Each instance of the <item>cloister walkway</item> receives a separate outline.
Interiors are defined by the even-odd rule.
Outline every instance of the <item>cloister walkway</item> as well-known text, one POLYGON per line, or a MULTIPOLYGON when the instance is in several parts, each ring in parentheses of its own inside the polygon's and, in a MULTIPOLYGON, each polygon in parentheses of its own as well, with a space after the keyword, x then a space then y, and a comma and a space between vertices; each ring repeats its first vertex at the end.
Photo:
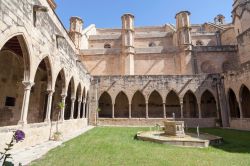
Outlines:
POLYGON ((63 143, 68 141, 90 130, 94 128, 94 126, 89 126, 81 130, 77 131, 73 134, 67 137, 65 137, 63 141, 51 141, 51 140, 38 145, 20 150, 14 151, 11 153, 13 158, 12 163, 13 161, 14 165, 19 165, 20 162, 23 165, 27 165, 33 161, 38 159, 42 157, 44 155, 50 150, 62 145, 63 143))

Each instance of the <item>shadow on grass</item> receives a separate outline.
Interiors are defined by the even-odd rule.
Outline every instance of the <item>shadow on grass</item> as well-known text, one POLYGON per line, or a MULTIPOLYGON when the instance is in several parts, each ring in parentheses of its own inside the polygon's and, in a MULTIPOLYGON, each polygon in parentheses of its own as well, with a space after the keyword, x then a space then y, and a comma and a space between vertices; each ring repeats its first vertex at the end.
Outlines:
MULTIPOLYGON (((250 153, 250 132, 248 131, 243 131, 228 129, 210 128, 205 128, 200 130, 202 131, 200 132, 207 133, 214 135, 219 136, 223 138, 223 143, 220 145, 213 145, 212 147, 228 152, 233 153, 250 153)), ((194 129, 190 129, 191 132, 195 132, 196 130, 194 129)))

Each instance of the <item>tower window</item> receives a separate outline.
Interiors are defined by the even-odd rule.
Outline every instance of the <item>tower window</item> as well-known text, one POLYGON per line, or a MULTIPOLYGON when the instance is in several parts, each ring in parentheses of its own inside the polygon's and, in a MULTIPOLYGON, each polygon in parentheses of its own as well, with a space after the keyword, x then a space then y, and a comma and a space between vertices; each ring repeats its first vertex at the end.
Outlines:
POLYGON ((150 42, 148 46, 151 47, 155 47, 157 45, 153 42, 151 42, 151 44, 150 42))
POLYGON ((199 41, 196 41, 196 46, 203 46, 204 45, 202 41, 201 40, 197 40, 199 41))
POLYGON ((110 44, 106 44, 105 43, 104 48, 111 48, 111 45, 110 44))
POLYGON ((11 107, 15 106, 16 99, 13 97, 6 97, 5 104, 5 106, 13 106, 11 107))

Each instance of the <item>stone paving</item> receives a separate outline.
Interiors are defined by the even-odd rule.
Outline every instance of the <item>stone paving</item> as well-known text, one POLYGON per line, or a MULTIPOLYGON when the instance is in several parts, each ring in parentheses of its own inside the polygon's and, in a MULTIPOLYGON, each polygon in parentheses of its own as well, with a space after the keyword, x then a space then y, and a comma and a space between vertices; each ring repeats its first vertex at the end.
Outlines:
POLYGON ((48 151, 61 145, 65 142, 74 138, 94 128, 94 126, 89 126, 69 136, 65 137, 63 141, 48 141, 41 144, 39 144, 35 146, 12 152, 12 156, 13 158, 12 162, 13 162, 15 166, 18 165, 20 164, 18 163, 22 163, 22 165, 27 165, 33 161, 36 160, 40 158, 48 152, 48 151))

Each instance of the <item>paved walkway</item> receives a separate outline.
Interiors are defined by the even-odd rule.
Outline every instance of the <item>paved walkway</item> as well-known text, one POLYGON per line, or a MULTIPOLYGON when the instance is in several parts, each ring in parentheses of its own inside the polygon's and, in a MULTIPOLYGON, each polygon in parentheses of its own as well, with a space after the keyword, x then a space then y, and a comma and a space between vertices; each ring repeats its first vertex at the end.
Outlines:
POLYGON ((94 128, 93 126, 89 126, 67 137, 65 137, 63 141, 47 141, 41 144, 39 144, 35 146, 27 148, 21 150, 15 151, 12 154, 13 159, 12 161, 14 164, 18 166, 20 162, 23 165, 27 165, 33 161, 38 159, 42 157, 44 155, 50 150, 56 147, 61 145, 63 143, 80 135, 94 128))

